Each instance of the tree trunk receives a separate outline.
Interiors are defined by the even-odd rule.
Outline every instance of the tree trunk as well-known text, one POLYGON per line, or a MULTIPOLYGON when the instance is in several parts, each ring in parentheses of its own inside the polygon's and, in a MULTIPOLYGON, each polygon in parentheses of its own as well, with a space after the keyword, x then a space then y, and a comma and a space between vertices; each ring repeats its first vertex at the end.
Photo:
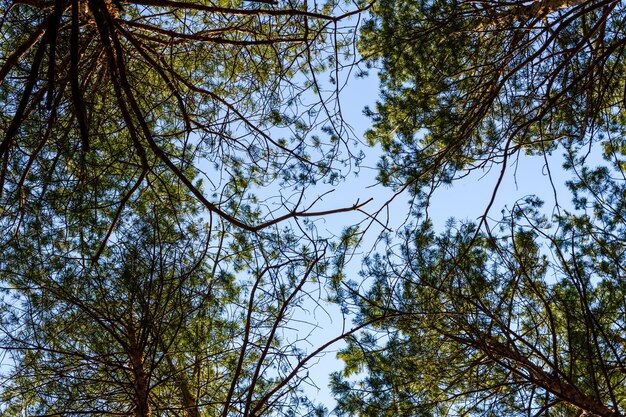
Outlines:
POLYGON ((135 402, 135 417, 151 417, 151 411, 149 403, 149 379, 144 366, 144 358, 142 352, 135 352, 131 358, 131 363, 134 376, 135 402))

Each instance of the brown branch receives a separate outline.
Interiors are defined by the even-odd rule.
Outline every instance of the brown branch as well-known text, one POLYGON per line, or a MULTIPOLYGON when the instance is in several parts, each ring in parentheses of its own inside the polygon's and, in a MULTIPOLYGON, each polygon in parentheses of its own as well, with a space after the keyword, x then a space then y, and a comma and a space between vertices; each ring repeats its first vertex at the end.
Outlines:
POLYGON ((306 364, 316 357, 326 349, 337 342, 345 339, 361 330, 378 322, 389 319, 394 317, 396 315, 385 315, 383 316, 377 317, 362 323, 328 341, 320 346, 301 360, 288 375, 283 378, 274 388, 267 393, 257 402, 255 406, 246 417, 255 417, 261 415, 261 410, 267 406, 268 401, 294 378, 306 364))
POLYGON ((528 377, 531 382, 549 391, 564 401, 578 408, 583 411, 589 412, 595 415, 605 417, 622 417, 621 413, 608 407, 595 398, 589 396, 581 391, 575 386, 553 374, 548 374, 536 364, 508 346, 494 339, 485 336, 485 339, 472 342, 472 343, 489 355, 497 359, 502 363, 501 358, 512 362, 510 365, 504 365, 522 376, 526 376, 515 366, 519 366, 528 372, 528 377))
POLYGON ((79 60, 80 56, 79 39, 79 4, 78 0, 71 0, 71 23, 70 46, 70 69, 68 75, 70 81, 74 107, 81 137, 83 152, 89 151, 89 128, 85 112, 85 107, 79 80, 79 60))
MULTIPOLYGON (((18 106, 6 132, 4 138, 0 144, 0 159, 8 153, 8 151, 12 144, 13 140, 21 125, 24 112, 30 100, 33 89, 39 78, 39 69, 43 60, 47 44, 49 43, 49 32, 45 32, 40 41, 31 65, 30 72, 20 100, 18 106)), ((48 27, 54 22, 52 18, 48 23, 48 27)))
POLYGON ((287 262, 277 266, 266 266, 263 270, 259 272, 251 290, 248 300, 246 317, 242 344, 239 355, 237 364, 231 380, 230 387, 226 398, 221 416, 223 417, 227 417, 234 392, 235 389, 239 381, 239 377, 243 369, 243 365, 248 345, 251 332, 252 320, 252 316, 254 309, 254 303, 257 290, 264 275, 272 268, 279 268, 288 264, 287 262))
POLYGON ((271 9, 243 9, 208 6, 196 3, 171 0, 132 0, 131 4, 162 7, 183 10, 192 10, 203 11, 208 13, 235 16, 303 16, 325 20, 334 21, 340 18, 319 13, 293 9, 281 9, 277 10, 271 9))
POLYGON ((325 254, 325 249, 312 261, 310 263, 297 286, 296 286, 287 299, 283 301, 282 305, 276 315, 276 317, 269 334, 262 352, 257 362, 256 368, 249 385, 248 389, 248 393, 245 406, 244 416, 247 416, 251 406, 255 387, 263 366, 263 364, 273 342, 275 334, 284 318, 286 312, 293 300, 300 292, 303 287, 308 280, 310 276, 323 258, 325 254))
POLYGON ((140 53, 157 72, 164 81, 167 87, 177 100, 187 132, 191 132, 192 128, 191 125, 190 118, 187 112, 185 103, 180 93, 172 81, 167 75, 163 69, 145 50, 142 44, 135 39, 130 33, 123 28, 118 26, 118 27, 121 32, 137 49, 140 53))
MULTIPOLYGON (((118 19, 118 25, 129 26, 143 30, 150 33, 157 33, 169 37, 170 41, 155 37, 141 34, 136 35, 151 41, 170 45, 187 41, 193 41, 207 43, 223 44, 239 46, 266 45, 270 45, 280 43, 302 43, 308 39, 301 37, 279 37, 273 38, 248 40, 234 39, 218 36, 209 36, 205 34, 215 31, 206 31, 194 33, 183 33, 146 24, 130 21, 118 19), (179 42, 173 42, 172 39, 179 39, 179 42)), ((225 30, 219 30, 218 33, 223 33, 225 30)))
MULTIPOLYGON (((288 213, 257 225, 250 225, 225 212, 207 199, 156 143, 133 93, 127 78, 122 49, 118 39, 114 31, 110 31, 108 27, 113 25, 114 19, 109 15, 107 10, 100 8, 94 0, 90 0, 94 17, 102 34, 103 41, 112 42, 112 51, 106 50, 110 57, 110 64, 112 68, 112 73, 118 75, 113 77, 114 87, 119 80, 121 91, 117 96, 124 115, 125 100, 127 101, 138 122, 143 135, 153 153, 160 159, 206 208, 223 218, 233 225, 251 232, 255 232, 291 218, 304 217, 315 217, 350 211, 358 210, 368 203, 371 199, 361 204, 355 203, 354 206, 318 212, 298 211, 297 207, 288 213), (125 99, 121 96, 122 91, 125 99)), ((136 146, 140 153, 143 148, 137 138, 136 146)), ((133 121, 126 115, 130 127, 133 121)))
POLYGON ((24 54, 30 50, 44 35, 49 28, 52 17, 49 17, 34 29, 28 39, 19 46, 5 59, 4 63, 0 69, 0 84, 3 83, 6 76, 10 71, 20 60, 24 54))
POLYGON ((139 177, 130 189, 124 196, 120 202, 117 210, 113 218, 105 236, 100 245, 93 258, 93 263, 97 263, 109 240, 116 226, 127 203, 137 190, 145 178, 148 172, 148 169, 144 167, 141 172, 139 177))

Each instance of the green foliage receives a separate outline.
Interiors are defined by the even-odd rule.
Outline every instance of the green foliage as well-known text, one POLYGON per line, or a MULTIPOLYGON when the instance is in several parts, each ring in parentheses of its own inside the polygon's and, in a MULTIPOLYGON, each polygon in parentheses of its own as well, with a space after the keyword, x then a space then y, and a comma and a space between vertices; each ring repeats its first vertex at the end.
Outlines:
POLYGON ((43 229, 41 239, 13 240, 3 256, 0 278, 3 284, 1 345, 7 354, 2 372, 4 383, 0 395, 0 407, 6 416, 61 414, 71 415, 119 413, 144 417, 149 415, 176 416, 282 415, 291 416, 320 412, 319 407, 301 395, 299 387, 305 377, 298 372, 307 364, 307 340, 294 335, 292 324, 296 319, 300 329, 315 328, 298 318, 307 312, 327 274, 326 242, 299 236, 287 228, 246 235, 230 232, 228 226, 212 228, 193 212, 198 203, 184 192, 179 201, 160 201, 161 191, 157 186, 136 202, 130 203, 97 263, 90 258, 90 250, 82 251, 57 235, 48 238, 49 229, 43 229))
POLYGON ((39 216, 47 210, 55 221, 73 223, 65 218, 68 209, 73 213, 91 211, 94 216, 91 241, 105 240, 109 229, 114 227, 125 204, 149 187, 175 178, 199 200, 206 210, 245 230, 258 230, 272 221, 275 213, 266 212, 254 220, 239 212, 239 205, 256 204, 248 188, 301 189, 328 178, 335 182, 355 157, 346 146, 349 139, 342 120, 329 104, 338 97, 319 93, 317 63, 347 47, 343 36, 333 37, 333 4, 326 5, 328 15, 307 9, 307 3, 239 2, 133 2, 71 0, 23 2, 2 1, 0 64, 0 201, 6 226, 12 229, 0 244, 19 234, 25 215, 39 216), (334 139, 323 143, 309 137, 324 127, 334 139))
POLYGON ((434 187, 463 175, 469 170, 504 163, 518 152, 533 153, 549 152, 559 146, 578 146, 603 140, 608 135, 623 136, 624 47, 623 31, 624 3, 616 1, 605 7, 589 1, 563 2, 558 1, 516 2, 501 3, 439 0, 427 1, 383 0, 374 6, 371 18, 363 28, 360 49, 370 65, 377 67, 382 86, 381 99, 369 113, 375 125, 367 134, 370 143, 381 143, 387 155, 380 165, 382 182, 397 187, 409 185, 416 194, 423 186, 434 187))
POLYGON ((542 414, 572 416, 587 413, 594 415, 621 415, 626 394, 623 383, 625 311, 623 270, 626 236, 624 227, 623 204, 626 185, 617 154, 606 154, 612 166, 591 169, 578 163, 570 183, 576 210, 561 212, 550 225, 542 215, 539 201, 533 197, 517 203, 499 222, 498 230, 480 231, 475 225, 450 223, 444 232, 435 234, 429 224, 406 227, 403 244, 384 256, 378 255, 366 261, 363 275, 374 280, 371 289, 365 295, 352 288, 353 302, 361 311, 359 321, 377 319, 377 324, 370 331, 352 339, 339 356, 345 361, 344 371, 334 375, 332 384, 342 415, 376 416, 511 415, 542 414))
POLYGON ((382 86, 381 99, 368 113, 374 124, 367 136, 371 144, 381 144, 385 154, 378 166, 382 184, 411 192, 415 223, 404 226, 383 252, 365 259, 361 275, 370 288, 361 283, 345 283, 341 300, 345 309, 355 308, 357 324, 372 323, 365 332, 351 338, 339 355, 346 367, 333 375, 332 386, 338 400, 338 414, 354 416, 539 416, 624 415, 625 309, 623 293, 625 179, 624 170, 624 3, 580 1, 493 2, 384 0, 377 3, 361 34, 360 49, 370 67, 377 67, 382 86), (486 214, 476 223, 450 221, 443 231, 436 231, 422 213, 434 191, 477 170, 501 165, 501 181, 511 160, 531 154, 547 155, 558 149, 564 151, 572 202, 571 209, 556 205, 549 220, 542 213, 541 202, 534 196, 517 202, 496 222, 486 214), (606 166, 593 166, 593 156, 601 152, 606 166))
POLYGON ((294 219, 307 214, 308 188, 318 182, 336 183, 356 159, 347 145, 350 138, 335 102, 338 90, 328 94, 316 80, 339 70, 325 65, 328 57, 348 50, 353 35, 337 33, 344 5, 300 2, 59 0, 3 1, 0 18, 0 163, 0 345, 3 353, 0 413, 9 416, 58 415, 201 416, 320 415, 324 410, 302 395, 301 387, 312 348, 293 328, 294 319, 307 333, 316 327, 302 318, 317 302, 328 274, 327 243, 313 228, 294 219))

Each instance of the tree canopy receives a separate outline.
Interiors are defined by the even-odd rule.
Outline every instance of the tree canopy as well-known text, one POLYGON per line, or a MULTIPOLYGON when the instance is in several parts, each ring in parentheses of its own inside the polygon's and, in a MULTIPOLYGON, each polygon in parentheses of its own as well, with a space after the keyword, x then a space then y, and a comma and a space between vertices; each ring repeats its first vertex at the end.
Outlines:
POLYGON ((336 104, 338 88, 326 89, 316 78, 321 71, 337 72, 333 64, 353 40, 336 26, 341 19, 362 10, 357 4, 345 12, 332 4, 249 2, 164 2, 70 1, 3 1, 0 83, 2 103, 2 126, 0 186, 5 215, 18 229, 29 208, 53 203, 79 213, 98 206, 99 234, 104 245, 126 204, 150 183, 159 182, 163 173, 169 172, 200 201, 209 212, 244 230, 255 231, 291 217, 305 214, 306 208, 289 204, 265 211, 253 224, 232 201, 241 190, 281 181, 284 187, 305 188, 309 183, 341 177, 343 164, 351 164, 355 158, 344 145, 350 140, 336 104), (314 137, 323 128, 326 135, 314 137))
POLYGON ((324 3, 284 0, 0 0, 0 350, 0 413, 7 416, 176 416, 324 416, 329 411, 303 390, 318 355, 340 340, 346 342, 338 355, 346 366, 331 377, 339 416, 624 416, 626 361, 626 288, 624 280, 626 186, 624 2, 543 0, 522 2, 380 0, 324 3), (412 199, 405 213, 390 213, 406 220, 394 233, 380 216, 390 200, 365 214, 363 198, 355 194, 351 205, 317 209, 329 189, 342 182, 351 187, 346 174, 362 162, 358 141, 344 117, 339 96, 355 62, 376 70, 382 83, 379 103, 366 111, 373 123, 365 138, 382 149, 377 174, 381 184, 412 199), (500 170, 492 197, 477 221, 451 220, 443 228, 432 224, 425 211, 435 190, 479 170, 500 170), (496 194, 514 159, 537 155, 544 157, 548 187, 564 181, 571 204, 545 209, 539 198, 531 195, 507 205, 498 219, 492 214, 496 194), (384 232, 355 275, 356 248, 373 229, 359 223, 381 224, 384 232), (321 231, 311 219, 344 212, 360 213, 341 230, 321 231), (343 325, 323 332, 318 329, 318 313, 332 317, 337 310, 343 325), (562 153, 564 164, 558 173, 547 162, 553 153, 562 153), (361 13, 368 17, 357 35, 361 13))
POLYGON ((623 416, 625 345, 623 260, 624 256, 623 198, 624 181, 611 180, 606 171, 599 168, 585 173, 572 187, 584 187, 576 191, 588 210, 565 212, 550 225, 540 211, 540 202, 533 197, 518 203, 500 221, 495 230, 479 231, 475 223, 450 223, 442 233, 436 233, 428 223, 405 229, 405 241, 383 255, 374 256, 366 262, 363 274, 375 281, 365 295, 353 285, 354 302, 360 307, 361 320, 383 316, 388 319, 374 329, 352 340, 340 355, 346 363, 344 371, 335 375, 333 383, 343 414, 364 416, 419 415, 576 415, 623 416), (596 181, 593 189, 587 188, 587 181, 596 181))
POLYGON ((342 119, 338 96, 341 89, 343 56, 354 48, 353 23, 341 23, 369 6, 361 4, 255 1, 29 1, 2 1, 0 57, 0 284, 2 288, 0 328, 1 365, 0 413, 9 416, 152 416, 311 415, 322 410, 300 392, 312 360, 330 344, 351 331, 339 329, 316 344, 304 336, 316 328, 311 315, 323 308, 326 281, 341 265, 342 244, 320 234, 306 218, 359 209, 359 204, 316 211, 321 191, 307 192, 315 183, 336 184, 361 158, 353 152, 351 130, 342 119))
MULTIPOLYGON (((291 329, 293 317, 310 308, 307 303, 328 273, 325 242, 291 240, 287 235, 257 237, 235 245, 223 230, 208 228, 192 216, 186 219, 158 203, 138 207, 135 219, 118 227, 112 242, 95 266, 88 258, 63 254, 46 247, 15 247, 3 256, 7 267, 1 271, 6 289, 2 312, 2 346, 7 352, 0 405, 4 416, 95 415, 151 416, 312 415, 319 407, 299 392, 306 375, 302 375, 320 347, 315 345, 312 353, 291 329), (30 254, 31 262, 22 262, 30 254)), ((307 330, 311 325, 300 321, 300 329, 307 330)))
POLYGON ((381 253, 366 258, 360 279, 371 282, 371 288, 359 281, 346 284, 341 301, 358 309, 357 322, 383 317, 373 328, 352 339, 340 355, 346 367, 334 375, 333 384, 341 415, 376 416, 521 415, 528 416, 619 416, 624 414, 624 248, 624 45, 624 2, 566 1, 504 2, 391 0, 376 3, 359 45, 372 67, 378 67, 382 88, 381 101, 369 112, 374 124, 367 137, 385 148, 379 176, 382 182, 414 195, 411 219, 381 253), (500 168, 495 195, 513 159, 538 154, 545 159, 546 185, 556 192, 566 187, 571 203, 546 210, 535 195, 510 203, 498 219, 490 211, 496 199, 484 202, 485 212, 477 221, 450 221, 441 231, 423 213, 435 188, 459 180, 475 170, 500 168), (564 153, 563 168, 550 169, 549 154, 564 153))
POLYGON ((382 144, 387 152, 381 164, 381 181, 396 187, 408 187, 418 192, 465 175, 472 170, 507 165, 521 153, 539 154, 553 150, 558 146, 583 147, 611 136, 622 137, 624 126, 624 4, 620 1, 562 1, 542 0, 530 2, 450 1, 446 0, 422 1, 381 0, 372 8, 372 16, 363 29, 360 50, 373 66, 378 68, 381 81, 381 101, 370 112, 374 124, 367 139, 382 144))

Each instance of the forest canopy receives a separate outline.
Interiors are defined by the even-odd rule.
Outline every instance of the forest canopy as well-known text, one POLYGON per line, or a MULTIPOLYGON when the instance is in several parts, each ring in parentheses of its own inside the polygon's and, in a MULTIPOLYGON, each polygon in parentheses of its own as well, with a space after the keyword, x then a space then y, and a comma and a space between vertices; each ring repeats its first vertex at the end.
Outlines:
POLYGON ((307 335, 317 324, 306 315, 322 309, 327 279, 340 267, 344 245, 318 233, 308 219, 361 208, 356 196, 352 205, 317 211, 322 196, 308 192, 318 182, 331 188, 359 161, 337 100, 343 76, 337 72, 344 54, 352 55, 355 40, 349 17, 366 9, 368 4, 310 4, 303 2, 64 1, 15 1, 2 1, 0 57, 0 196, 2 229, 0 243, 2 381, 0 411, 5 416, 156 415, 170 416, 300 414, 318 413, 319 407, 300 393, 309 365, 326 346, 351 330, 335 329, 313 345, 293 327, 307 335))
POLYGON ((376 416, 518 415, 529 416, 619 416, 624 414, 625 351, 624 240, 625 157, 624 4, 620 1, 550 1, 516 2, 384 0, 375 4, 370 18, 364 25, 359 47, 370 66, 379 70, 382 98, 369 113, 374 123, 366 138, 384 147, 379 177, 382 183, 412 194, 412 217, 383 251, 365 259, 361 277, 371 282, 369 288, 355 279, 344 292, 346 305, 358 310, 357 322, 388 317, 349 342, 340 355, 346 367, 334 375, 333 384, 341 415, 376 416), (498 175, 490 200, 484 202, 484 214, 474 221, 450 221, 444 228, 432 226, 426 211, 436 188, 494 169, 498 175), (534 196, 507 202, 499 217, 493 207, 507 175, 513 175, 520 158, 543 157, 546 189, 552 188, 552 208, 534 196), (563 154, 562 167, 554 166, 554 154, 563 154))
POLYGON ((392 0, 329 2, 266 0, 4 0, 0 17, 0 362, 0 414, 8 416, 364 416, 622 416, 626 411, 626 288, 624 280, 626 186, 624 4, 620 1, 540 1, 392 0), (467 221, 462 202, 447 225, 434 224, 428 210, 438 190, 492 171, 497 177, 481 216, 467 221), (363 105, 343 90, 368 71, 381 82, 378 103, 364 111, 372 125, 361 138, 343 108, 363 105), (523 158, 542 158, 548 200, 532 195, 507 202, 506 177, 525 180, 515 167, 523 158), (312 394, 320 383, 309 371, 333 348, 342 363, 330 379, 335 401, 312 394), (377 162, 374 194, 360 195, 354 174, 363 174, 363 160, 377 162), (330 191, 346 190, 351 203, 335 203, 330 191))

